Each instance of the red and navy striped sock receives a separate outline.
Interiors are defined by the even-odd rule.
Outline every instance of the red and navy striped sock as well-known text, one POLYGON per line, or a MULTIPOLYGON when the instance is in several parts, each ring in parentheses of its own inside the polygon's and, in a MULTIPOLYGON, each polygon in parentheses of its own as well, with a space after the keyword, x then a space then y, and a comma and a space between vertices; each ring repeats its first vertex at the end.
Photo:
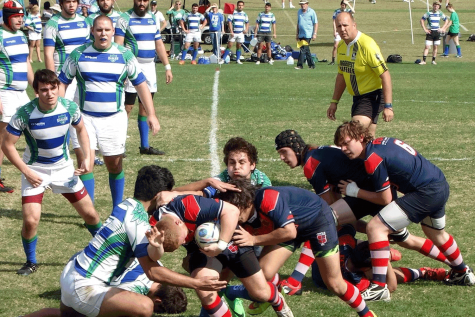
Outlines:
POLYGON ((380 241, 378 242, 370 243, 369 247, 371 255, 372 269, 373 277, 372 282, 379 285, 383 287, 386 285, 387 271, 387 267, 389 262, 390 252, 389 241, 380 241))
POLYGON ((439 248, 439 249, 446 257, 450 262, 450 264, 451 268, 460 273, 465 272, 466 268, 466 264, 464 262, 460 251, 455 240, 454 240, 453 236, 449 235, 449 240, 441 246, 437 248, 439 248))
POLYGON ((312 251, 309 241, 306 241, 303 246, 301 250, 301 254, 300 255, 299 260, 294 270, 291 275, 287 280, 291 286, 298 286, 302 281, 313 262, 314 262, 315 258, 312 251))
POLYGON ((370 311, 369 310, 366 304, 359 291, 356 287, 345 280, 345 282, 347 285, 347 289, 344 295, 340 296, 340 298, 344 301, 354 309, 355 309, 359 316, 364 317, 369 317, 373 316, 372 312, 370 311))
POLYGON ((209 305, 203 305, 203 307, 209 315, 211 317, 232 317, 232 315, 228 307, 222 299, 221 299, 218 295, 216 299, 213 303, 209 305))
POLYGON ((281 294, 279 293, 277 288, 273 283, 269 282, 267 282, 269 286, 271 291, 271 295, 268 301, 272 306, 275 311, 281 311, 283 307, 284 301, 281 294))
POLYGON ((431 258, 446 264, 450 266, 450 261, 446 258, 444 254, 442 254, 440 250, 435 246, 431 240, 428 239, 427 238, 422 247, 419 251, 419 253, 423 254, 423 255, 431 258))

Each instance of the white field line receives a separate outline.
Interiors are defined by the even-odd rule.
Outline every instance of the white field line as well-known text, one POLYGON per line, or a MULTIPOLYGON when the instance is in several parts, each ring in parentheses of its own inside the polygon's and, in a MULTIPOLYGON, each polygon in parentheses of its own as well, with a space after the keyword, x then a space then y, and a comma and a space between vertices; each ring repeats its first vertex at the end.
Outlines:
POLYGON ((218 128, 217 118, 218 110, 219 97, 218 92, 220 71, 218 67, 215 74, 212 94, 213 94, 212 100, 211 111, 211 116, 210 120, 211 126, 209 134, 209 150, 210 154, 211 166, 210 175, 214 176, 219 174, 220 170, 220 166, 217 148, 217 136, 216 136, 218 128))
MULTIPOLYGON (((180 162, 204 162, 211 161, 211 159, 201 158, 137 158, 131 160, 136 161, 148 161, 165 162, 169 163, 180 162)), ((456 158, 452 158, 430 157, 426 159, 430 161, 451 161, 455 162, 460 161, 471 161, 475 160, 475 157, 456 158)), ((258 162, 280 162, 281 160, 277 158, 260 158, 258 162)), ((217 175, 217 173, 211 175, 217 175)), ((129 160, 127 158, 125 161, 129 160)))
MULTIPOLYGON (((292 25, 295 30, 297 26, 293 19, 292 19, 288 13, 288 10, 284 9, 284 14, 285 14, 292 25)), ((282 2, 278 0, 275 0, 274 3, 275 3, 279 6, 281 6, 282 2)), ((299 5, 297 2, 295 10, 291 10, 294 12, 299 10, 299 5)))

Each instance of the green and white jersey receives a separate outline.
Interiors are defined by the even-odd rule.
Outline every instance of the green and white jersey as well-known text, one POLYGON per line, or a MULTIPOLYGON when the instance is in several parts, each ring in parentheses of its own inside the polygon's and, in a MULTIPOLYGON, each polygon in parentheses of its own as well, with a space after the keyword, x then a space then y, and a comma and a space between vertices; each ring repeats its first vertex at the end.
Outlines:
POLYGON ((14 33, 0 27, 0 89, 7 90, 25 91, 28 85, 27 76, 27 60, 29 55, 28 46, 28 42, 23 32, 19 30, 14 33))
MULTIPOLYGON (((270 179, 266 176, 266 174, 257 169, 253 169, 255 170, 251 172, 251 176, 250 180, 252 185, 262 185, 262 187, 265 187, 272 186, 270 179)), ((229 182, 231 179, 228 173, 227 169, 224 170, 224 171, 215 177, 216 178, 223 182, 229 182)))
MULTIPOLYGON (((112 20, 113 24, 113 27, 115 30, 116 24, 121 15, 121 13, 115 10, 111 10, 111 11, 107 16, 112 20)), ((88 19, 92 30, 93 23, 96 18, 101 15, 103 15, 101 11, 99 11, 90 15, 89 15, 87 19, 88 19)), ((91 33, 91 42, 93 42, 93 36, 91 33)), ((113 36, 112 41, 114 41, 114 37, 113 36)))
POLYGON ((113 42, 108 50, 98 50, 94 48, 93 43, 89 43, 79 47, 72 52, 67 59, 58 78, 63 84, 70 84, 75 77, 77 80, 79 92, 79 105, 82 112, 95 117, 106 117, 124 110, 123 94, 125 81, 127 78, 135 86, 147 80, 141 70, 139 63, 130 50, 113 42))
POLYGON ((180 20, 182 20, 186 13, 184 9, 176 10, 173 9, 166 12, 167 15, 171 15, 171 22, 173 27, 177 27, 180 20))
MULTIPOLYGON (((146 275, 143 270, 138 261, 136 257, 134 260, 119 277, 114 278, 110 283, 110 285, 129 291, 144 295, 147 295, 153 283, 146 275)), ((161 262, 157 260, 158 266, 163 266, 161 262)))
POLYGON ((452 24, 449 29, 449 32, 454 34, 458 34, 460 31, 460 24, 458 15, 456 12, 452 12, 450 18, 450 19, 452 22, 452 24))
POLYGON ((101 228, 83 251, 77 255, 74 261, 75 269, 80 275, 86 278, 92 277, 107 283, 111 282, 113 278, 122 274, 133 260, 148 255, 147 249, 148 241, 145 235, 146 231, 151 229, 148 219, 148 215, 142 204, 134 198, 128 198, 115 207, 110 215, 101 228))
POLYGON ((423 20, 427 20, 427 23, 430 30, 438 30, 440 27, 440 20, 446 21, 447 17, 440 11, 435 12, 431 11, 429 11, 424 14, 422 18, 423 20))

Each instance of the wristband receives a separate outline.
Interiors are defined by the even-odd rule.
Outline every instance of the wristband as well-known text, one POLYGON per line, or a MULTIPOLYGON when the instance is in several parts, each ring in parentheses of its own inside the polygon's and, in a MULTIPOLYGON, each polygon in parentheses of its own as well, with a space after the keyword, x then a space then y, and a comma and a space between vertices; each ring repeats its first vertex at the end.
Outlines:
POLYGON ((339 102, 339 100, 333 99, 332 98, 331 103, 335 103, 338 104, 339 102))
POLYGON ((228 242, 226 242, 223 240, 219 240, 218 243, 218 250, 219 248, 222 252, 223 251, 227 248, 228 244, 228 242))
POLYGON ((392 104, 393 103, 385 103, 384 106, 385 109, 388 109, 393 107, 392 104))
POLYGON ((171 70, 171 66, 172 65, 168 64, 164 66, 165 68, 165 70, 171 70))
POLYGON ((355 182, 352 182, 348 184, 346 188, 346 196, 358 198, 357 197, 359 191, 359 188, 355 182))

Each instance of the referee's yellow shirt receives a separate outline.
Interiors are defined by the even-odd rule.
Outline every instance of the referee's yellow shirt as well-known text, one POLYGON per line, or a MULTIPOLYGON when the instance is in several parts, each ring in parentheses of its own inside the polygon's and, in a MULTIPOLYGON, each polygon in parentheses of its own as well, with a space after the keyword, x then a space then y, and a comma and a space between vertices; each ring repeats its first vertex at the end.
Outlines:
POLYGON ((386 64, 378 46, 372 38, 358 31, 356 38, 347 45, 342 39, 339 43, 337 51, 337 55, 338 73, 343 74, 348 92, 353 96, 357 96, 372 92, 382 88, 381 79, 379 76, 388 70, 386 64))

